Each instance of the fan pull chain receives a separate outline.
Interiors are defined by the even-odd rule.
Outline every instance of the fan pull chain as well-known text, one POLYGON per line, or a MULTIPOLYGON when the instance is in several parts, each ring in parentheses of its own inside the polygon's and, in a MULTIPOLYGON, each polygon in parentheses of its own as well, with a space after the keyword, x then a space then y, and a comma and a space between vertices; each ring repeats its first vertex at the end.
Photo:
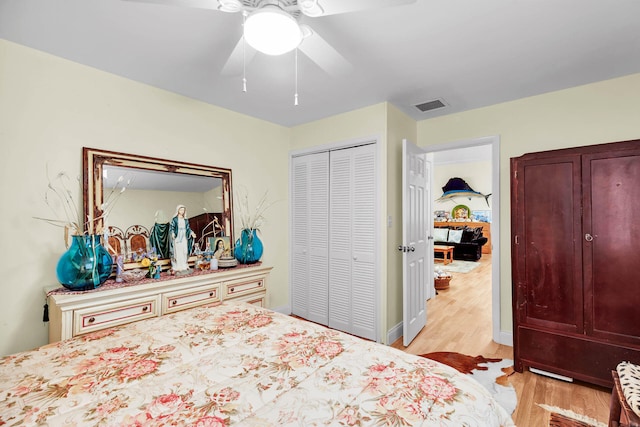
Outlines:
MULTIPOLYGON (((243 34, 242 38, 243 58, 243 76, 242 80, 243 86, 242 91, 246 93, 247 91, 246 69, 246 40, 243 34)), ((243 29, 246 22, 246 18, 247 16, 246 12, 243 12, 243 29)))
POLYGON ((299 105, 298 98, 298 48, 296 48, 295 51, 295 90, 294 101, 294 105, 297 106, 299 105))

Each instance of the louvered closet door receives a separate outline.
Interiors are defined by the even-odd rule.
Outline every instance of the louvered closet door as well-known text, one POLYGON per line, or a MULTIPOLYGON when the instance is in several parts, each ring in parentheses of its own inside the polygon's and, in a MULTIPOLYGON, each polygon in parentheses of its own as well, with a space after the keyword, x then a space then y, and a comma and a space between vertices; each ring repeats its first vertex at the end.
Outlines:
POLYGON ((292 201, 292 217, 293 221, 292 232, 293 253, 291 271, 292 313, 320 324, 328 325, 328 238, 327 234, 329 209, 328 205, 329 193, 329 153, 325 152, 293 158, 292 201))
POLYGON ((365 338, 376 340, 377 294, 375 272, 376 239, 376 168, 375 145, 371 144, 352 148, 330 152, 329 245, 329 326, 365 338))

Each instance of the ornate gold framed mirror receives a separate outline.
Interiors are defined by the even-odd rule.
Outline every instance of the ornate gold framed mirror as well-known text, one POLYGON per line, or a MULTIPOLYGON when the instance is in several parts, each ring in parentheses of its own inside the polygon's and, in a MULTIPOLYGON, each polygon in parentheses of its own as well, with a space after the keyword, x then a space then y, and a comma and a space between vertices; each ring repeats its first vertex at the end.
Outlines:
MULTIPOLYGON (((123 241, 114 241, 110 247, 120 248, 128 261, 134 250, 141 250, 140 236, 152 236, 154 225, 168 222, 174 215, 178 205, 186 205, 190 224, 197 236, 196 241, 201 249, 205 249, 209 237, 226 236, 233 242, 232 181, 231 169, 203 165, 83 147, 83 197, 85 217, 88 225, 98 234, 105 234, 105 229, 118 230, 113 235, 124 235, 123 241), (108 215, 104 215, 106 205, 117 195, 117 202, 108 207, 108 215), (123 186, 127 188, 120 195, 123 186), (138 242, 134 249, 132 242, 138 242)), ((149 241, 147 249, 151 249, 153 243, 149 241)), ((169 258, 160 253, 160 258, 169 258)))

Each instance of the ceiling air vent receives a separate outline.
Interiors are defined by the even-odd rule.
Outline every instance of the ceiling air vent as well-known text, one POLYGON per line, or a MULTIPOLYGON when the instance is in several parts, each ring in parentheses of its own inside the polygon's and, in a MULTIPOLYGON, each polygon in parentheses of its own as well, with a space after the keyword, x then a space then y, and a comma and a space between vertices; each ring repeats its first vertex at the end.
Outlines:
POLYGON ((423 103, 414 106, 422 112, 425 112, 445 107, 446 105, 442 100, 438 99, 434 100, 423 103))

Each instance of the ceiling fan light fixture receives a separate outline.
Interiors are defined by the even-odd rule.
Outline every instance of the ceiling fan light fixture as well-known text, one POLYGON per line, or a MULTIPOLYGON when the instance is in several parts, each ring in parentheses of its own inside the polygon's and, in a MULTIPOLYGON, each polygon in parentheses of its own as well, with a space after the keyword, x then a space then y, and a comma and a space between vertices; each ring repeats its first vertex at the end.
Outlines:
POLYGON ((224 12, 233 13, 239 12, 242 10, 243 4, 240 0, 218 0, 219 5, 218 9, 224 12))
POLYGON ((321 16, 324 12, 323 8, 318 4, 318 0, 303 0, 301 1, 297 1, 303 13, 308 16, 314 17, 321 16))
POLYGON ((295 18, 275 5, 267 5, 251 13, 246 19, 244 26, 244 36, 247 43, 252 47, 258 51, 270 55, 280 55, 288 52, 296 48, 302 40, 303 35, 299 25, 295 18))

